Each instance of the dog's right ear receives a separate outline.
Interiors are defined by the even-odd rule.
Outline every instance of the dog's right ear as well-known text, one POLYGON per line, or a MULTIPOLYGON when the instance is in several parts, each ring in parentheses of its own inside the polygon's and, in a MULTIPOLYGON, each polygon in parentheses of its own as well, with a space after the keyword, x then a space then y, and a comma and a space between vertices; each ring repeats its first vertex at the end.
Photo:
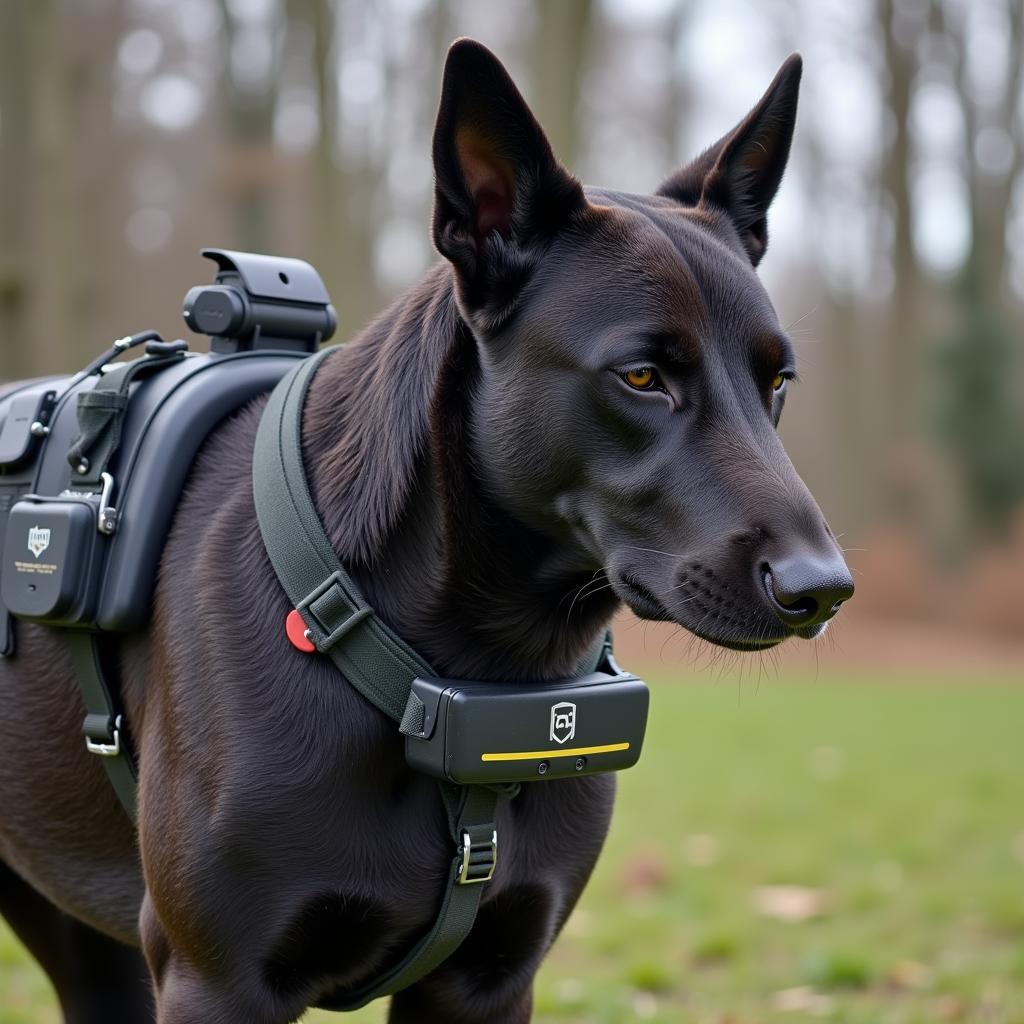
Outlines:
POLYGON ((433 155, 435 174, 434 243, 455 268, 462 308, 480 327, 495 326, 507 315, 546 241, 586 205, 580 183, 557 162, 546 136, 501 62, 486 48, 473 40, 459 39, 450 48, 445 65, 440 106, 433 138, 433 155))
POLYGON ((767 212, 780 184, 787 162, 795 124, 802 63, 799 54, 793 54, 784 63, 763 97, 738 126, 691 163, 671 176, 658 188, 658 194, 671 197, 688 206, 709 205, 729 215, 752 264, 756 267, 763 256, 768 243, 767 212))

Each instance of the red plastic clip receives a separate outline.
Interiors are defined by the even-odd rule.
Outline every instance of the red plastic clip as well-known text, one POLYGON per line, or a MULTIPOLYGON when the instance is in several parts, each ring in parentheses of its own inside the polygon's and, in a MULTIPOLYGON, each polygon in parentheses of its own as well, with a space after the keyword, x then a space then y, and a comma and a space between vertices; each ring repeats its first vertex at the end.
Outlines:
POLYGON ((316 650, 315 646, 308 637, 308 628, 298 611, 293 609, 286 618, 285 629, 288 640, 299 650, 306 653, 311 653, 316 650))

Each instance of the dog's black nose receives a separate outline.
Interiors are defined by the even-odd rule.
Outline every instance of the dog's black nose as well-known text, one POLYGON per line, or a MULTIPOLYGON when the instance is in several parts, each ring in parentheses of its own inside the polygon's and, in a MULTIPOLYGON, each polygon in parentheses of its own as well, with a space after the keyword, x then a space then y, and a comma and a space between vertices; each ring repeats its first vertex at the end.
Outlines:
POLYGON ((835 557, 820 559, 805 555, 780 559, 763 565, 762 570, 766 593, 775 613, 782 622, 793 628, 805 628, 824 623, 836 613, 842 603, 851 597, 854 591, 854 582, 847 566, 837 552, 835 557))

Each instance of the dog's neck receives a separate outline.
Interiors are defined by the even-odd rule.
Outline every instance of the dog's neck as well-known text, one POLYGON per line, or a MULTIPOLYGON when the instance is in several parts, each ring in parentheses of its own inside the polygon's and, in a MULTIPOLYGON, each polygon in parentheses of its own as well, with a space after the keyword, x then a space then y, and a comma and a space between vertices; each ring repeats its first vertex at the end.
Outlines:
POLYGON ((547 679, 570 676, 616 607, 616 600, 608 587, 587 598, 596 574, 579 553, 528 528, 503 511, 485 494, 475 474, 465 417, 477 366, 476 343, 457 311, 448 267, 439 266, 412 292, 324 363, 310 386, 303 423, 306 466, 316 506, 336 551, 378 613, 443 675, 481 679, 547 679))

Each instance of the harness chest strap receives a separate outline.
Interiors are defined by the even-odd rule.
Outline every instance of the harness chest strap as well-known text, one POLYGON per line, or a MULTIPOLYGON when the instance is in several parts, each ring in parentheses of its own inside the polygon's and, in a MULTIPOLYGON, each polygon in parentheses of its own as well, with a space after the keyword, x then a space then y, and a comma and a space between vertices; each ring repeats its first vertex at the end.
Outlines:
MULTIPOLYGON (((333 549, 316 512, 305 477, 301 443, 302 410, 308 385, 330 348, 306 360, 284 378, 272 394, 260 424, 254 451, 253 478, 256 513, 266 549, 283 588, 309 628, 309 638, 319 651, 328 655, 346 678, 366 699, 398 723, 402 720, 414 678, 432 674, 430 667, 375 615, 345 571, 333 549)), ((343 1004, 333 1004, 332 1009, 355 1009, 380 996, 394 993, 429 973, 453 952, 472 928, 481 896, 480 884, 492 875, 496 853, 495 809, 500 792, 486 787, 457 787, 441 783, 441 789, 453 842, 453 859, 440 910, 432 928, 397 965, 362 990, 349 993, 343 1004)))
MULTIPOLYGON (((255 444, 253 468, 255 507, 264 545, 284 590, 308 627, 308 638, 317 650, 328 655, 345 677, 365 698, 399 724, 405 716, 414 679, 435 676, 430 666, 376 615, 343 568, 317 515, 304 472, 301 438, 303 408, 308 387, 321 363, 333 350, 327 349, 297 365, 275 388, 262 417, 255 444)), ((328 1008, 349 1010, 409 986, 437 967, 461 944, 475 922, 482 886, 493 874, 497 847, 495 812, 499 798, 515 796, 519 786, 459 786, 439 781, 453 843, 453 859, 439 912, 432 928, 397 965, 375 981, 328 1008)), ((588 659, 588 669, 595 668, 604 650, 603 641, 588 659)))

